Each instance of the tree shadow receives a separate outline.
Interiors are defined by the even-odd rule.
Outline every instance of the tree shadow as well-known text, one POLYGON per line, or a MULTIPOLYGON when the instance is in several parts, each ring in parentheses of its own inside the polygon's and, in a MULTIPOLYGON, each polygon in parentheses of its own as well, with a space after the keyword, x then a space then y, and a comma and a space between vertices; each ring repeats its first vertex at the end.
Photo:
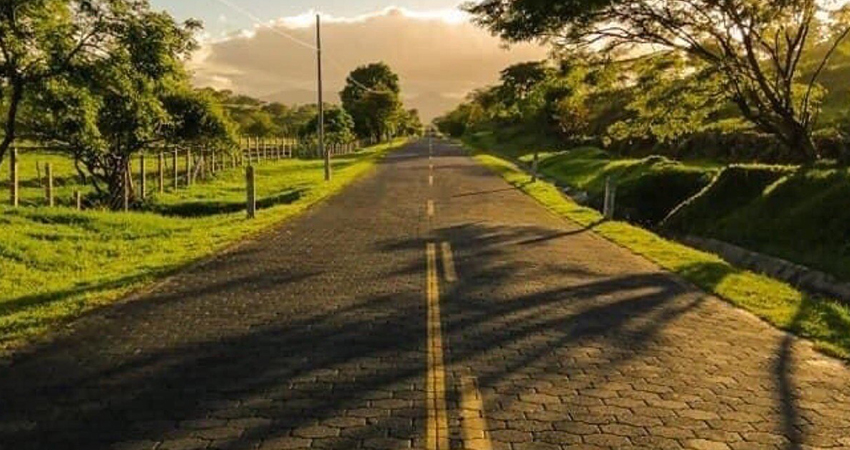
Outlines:
MULTIPOLYGON (((157 204, 152 207, 153 212, 167 216, 172 216, 188 218, 195 218, 234 213, 246 210, 246 202, 242 201, 228 201, 206 200, 204 201, 191 201, 172 204, 157 204)), ((308 189, 301 189, 284 192, 263 198, 257 200, 257 209, 265 209, 284 204, 291 204, 301 199, 308 189)))

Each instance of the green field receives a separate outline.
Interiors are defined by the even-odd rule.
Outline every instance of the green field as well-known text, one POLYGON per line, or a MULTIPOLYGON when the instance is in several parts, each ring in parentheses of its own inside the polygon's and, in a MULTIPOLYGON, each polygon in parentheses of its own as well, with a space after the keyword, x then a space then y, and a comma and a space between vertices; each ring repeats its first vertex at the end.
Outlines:
POLYGON ((584 226, 593 227, 594 232, 649 259, 663 268, 680 275, 703 289, 753 313, 776 326, 813 340, 817 348, 829 354, 846 359, 850 358, 850 307, 828 299, 818 298, 804 293, 783 282, 732 266, 716 256, 666 240, 646 230, 623 222, 603 221, 598 211, 575 204, 562 195, 554 185, 544 182, 530 183, 528 175, 506 160, 490 154, 478 154, 476 158, 503 177, 514 186, 537 200, 555 213, 584 226))
MULTIPOLYGON (((257 167, 258 204, 260 209, 256 220, 246 220, 244 209, 244 172, 239 169, 221 172, 214 180, 155 197, 149 204, 153 211, 122 213, 99 211, 76 211, 70 208, 24 207, 14 209, 4 204, 0 208, 0 351, 7 351, 42 334, 58 323, 70 319, 99 306, 106 305, 134 290, 225 248, 250 235, 293 216, 333 194, 371 169, 382 156, 404 142, 399 141, 334 159, 334 180, 326 185, 323 180, 323 162, 316 160, 287 160, 263 163, 257 167)), ((42 160, 55 162, 57 174, 60 168, 73 170, 69 163, 57 156, 37 155, 42 160)), ((35 170, 33 166, 20 171, 30 180, 35 170)), ((36 187, 26 194, 36 198, 42 191, 36 187)), ((61 189, 77 189, 76 181, 61 189)))

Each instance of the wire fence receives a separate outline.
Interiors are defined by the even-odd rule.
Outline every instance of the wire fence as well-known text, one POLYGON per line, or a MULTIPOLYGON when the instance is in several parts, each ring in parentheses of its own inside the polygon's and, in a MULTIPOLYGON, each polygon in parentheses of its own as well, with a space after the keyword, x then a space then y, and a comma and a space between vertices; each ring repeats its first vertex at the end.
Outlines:
MULTIPOLYGON (((150 148, 134 157, 129 164, 126 185, 131 186, 137 198, 143 201, 152 195, 174 191, 213 180, 219 173, 255 165, 290 159, 310 159, 324 157, 315 140, 296 139, 283 137, 267 138, 243 137, 235 151, 215 151, 199 147, 169 146, 150 148)), ((13 147, 8 164, 10 173, 0 183, 1 188, 9 193, 9 204, 15 207, 41 207, 46 206, 71 207, 80 210, 97 205, 89 200, 95 191, 90 175, 70 156, 49 147, 28 144, 13 147)), ((373 139, 341 143, 328 143, 325 148, 333 158, 354 153, 367 146, 378 143, 373 139)))

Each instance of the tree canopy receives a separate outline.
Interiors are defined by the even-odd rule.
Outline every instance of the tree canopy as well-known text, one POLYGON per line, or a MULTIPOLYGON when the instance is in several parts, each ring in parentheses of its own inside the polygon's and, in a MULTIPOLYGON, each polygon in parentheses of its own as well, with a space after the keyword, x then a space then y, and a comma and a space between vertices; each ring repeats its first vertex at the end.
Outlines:
POLYGON ((811 159, 818 156, 811 135, 819 113, 818 78, 836 48, 850 32, 844 19, 847 7, 831 14, 833 21, 820 20, 826 13, 816 0, 754 1, 719 2, 711 0, 564 0, 543 2, 535 0, 485 0, 465 5, 479 23, 510 41, 541 39, 571 50, 593 48, 607 53, 624 47, 631 53, 646 52, 648 48, 662 48, 681 52, 698 59, 714 71, 723 86, 723 94, 739 108, 741 115, 765 132, 773 134, 787 146, 811 159), (802 76, 801 63, 806 52, 819 45, 827 47, 806 78, 802 76))

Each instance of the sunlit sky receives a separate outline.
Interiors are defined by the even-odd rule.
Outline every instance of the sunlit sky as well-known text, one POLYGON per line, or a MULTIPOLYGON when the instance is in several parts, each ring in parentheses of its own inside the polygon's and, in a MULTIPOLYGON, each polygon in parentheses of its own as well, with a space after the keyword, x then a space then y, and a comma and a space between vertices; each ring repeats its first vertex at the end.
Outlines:
POLYGON ((309 11, 318 11, 324 14, 340 17, 352 17, 375 12, 391 6, 396 6, 418 11, 449 10, 456 9, 461 2, 457 0, 395 0, 391 3, 379 0, 227 0, 223 2, 219 0, 150 0, 153 6, 167 10, 180 20, 191 18, 203 20, 210 35, 219 35, 224 32, 231 32, 252 26, 252 21, 226 4, 231 3, 244 9, 263 20, 273 20, 283 17, 297 16, 309 11))
POLYGON ((379 0, 150 0, 154 7, 167 10, 178 20, 193 18, 204 21, 205 29, 200 38, 202 45, 190 65, 196 85, 227 89, 268 100, 294 104, 312 102, 315 97, 315 56, 309 47, 314 41, 313 17, 316 12, 322 13, 326 68, 326 91, 331 101, 342 87, 347 73, 359 65, 380 61, 386 62, 400 75, 405 102, 411 107, 419 108, 426 121, 455 106, 470 90, 496 82, 500 69, 514 63, 545 58, 548 52, 540 46, 529 44, 507 47, 497 38, 470 23, 467 16, 458 10, 459 0, 394 0, 390 3, 379 0))

